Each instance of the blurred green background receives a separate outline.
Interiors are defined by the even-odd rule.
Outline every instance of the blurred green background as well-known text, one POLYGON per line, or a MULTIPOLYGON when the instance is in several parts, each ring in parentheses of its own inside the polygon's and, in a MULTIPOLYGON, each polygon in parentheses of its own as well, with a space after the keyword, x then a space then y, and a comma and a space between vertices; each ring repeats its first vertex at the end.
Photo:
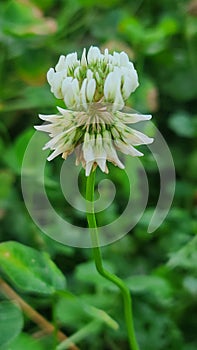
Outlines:
MULTIPOLYGON (((6 273, 3 261, 0 268, 1 274, 26 300, 48 318, 60 324, 64 331, 69 335, 85 326, 94 316, 84 311, 83 302, 104 310, 120 324, 119 330, 115 330, 105 326, 96 327, 79 342, 80 349, 107 350, 128 349, 127 337, 123 319, 121 298, 117 290, 97 276, 91 262, 91 250, 66 247, 51 240, 38 229, 30 217, 23 201, 20 183, 20 175, 22 160, 28 141, 34 133, 33 125, 40 124, 38 113, 49 114, 56 113, 55 105, 60 105, 60 101, 55 100, 46 81, 46 71, 55 65, 60 55, 76 51, 81 54, 83 48, 94 45, 111 50, 125 51, 134 63, 139 75, 140 86, 128 101, 129 106, 143 113, 151 113, 155 124, 165 138, 172 153, 176 169, 176 193, 171 209, 166 219, 157 231, 152 234, 147 234, 147 228, 159 194, 158 169, 149 152, 142 160, 149 178, 149 204, 144 215, 137 226, 122 240, 103 248, 104 260, 108 267, 126 280, 133 294, 135 322, 139 342, 142 350, 195 350, 197 346, 197 204, 196 170, 197 166, 197 111, 196 107, 197 85, 197 0, 141 0, 137 1, 121 0, 70 0, 66 1, 44 0, 0 1, 0 162, 0 216, 1 224, 0 239, 3 243, 12 240, 34 248, 40 252, 47 252, 67 278, 67 289, 76 295, 78 300, 60 297, 52 305, 51 297, 32 293, 25 293, 22 286, 17 287, 6 273)), ((58 182, 58 170, 62 162, 61 157, 49 165, 47 186, 49 195, 54 207, 61 212, 66 207, 58 182)), ((120 192, 107 214, 103 213, 104 220, 114 220, 121 210, 119 203, 126 205, 128 195, 124 177, 120 170, 112 168, 110 175, 120 192)), ((25 319, 25 324, 22 334, 15 338, 11 349, 31 349, 32 336, 37 328, 25 319)), ((41 337, 34 345, 35 350, 52 348, 50 337, 41 337)), ((65 213, 76 221, 83 224, 83 218, 68 206, 65 213)))

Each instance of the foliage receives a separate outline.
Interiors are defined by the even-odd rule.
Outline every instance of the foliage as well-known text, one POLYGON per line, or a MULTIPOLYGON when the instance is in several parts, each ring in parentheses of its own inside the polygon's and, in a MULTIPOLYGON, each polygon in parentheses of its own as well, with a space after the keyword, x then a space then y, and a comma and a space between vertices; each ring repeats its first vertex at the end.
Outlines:
MULTIPOLYGON (((0 92, 0 148, 1 154, 0 167, 0 217, 1 223, 0 240, 0 276, 23 299, 53 324, 55 330, 49 335, 39 333, 39 325, 29 320, 21 306, 6 299, 12 299, 0 285, 0 346, 2 350, 33 349, 37 350, 56 349, 58 340, 57 328, 61 328, 83 350, 128 349, 123 317, 122 303, 118 290, 98 276, 93 264, 89 262, 91 255, 91 250, 64 246, 52 240, 41 232, 29 216, 22 197, 20 182, 21 165, 26 147, 33 134, 33 125, 39 124, 37 113, 49 114, 55 112, 55 101, 46 82, 46 71, 57 62, 59 55, 75 51, 81 53, 83 47, 88 47, 92 44, 118 51, 125 50, 134 62, 139 75, 140 86, 128 101, 131 107, 142 112, 153 114, 153 120, 167 141, 174 159, 177 179, 175 197, 170 211, 164 223, 152 234, 146 233, 159 193, 159 182, 157 170, 151 154, 147 153, 142 161, 149 179, 149 200, 147 208, 139 223, 127 236, 115 243, 102 248, 105 263, 109 269, 125 279, 132 293, 137 336, 142 350, 192 350, 196 349, 197 275, 196 236, 197 194, 195 185, 197 162, 196 138, 197 134, 197 116, 195 101, 197 90, 197 47, 196 0, 129 1, 111 0, 102 1, 76 0, 59 1, 15 0, 5 0, 0 3, 0 92)), ((80 211, 74 210, 65 201, 59 183, 59 171, 62 160, 58 159, 46 169, 46 189, 54 208, 80 225, 85 225, 85 220, 80 211)), ((129 185, 121 171, 110 167, 110 179, 118 186, 115 201, 106 211, 98 215, 98 221, 111 222, 121 213, 127 202, 129 185)), ((36 154, 28 170, 33 176, 36 154)), ((98 174, 98 181, 104 179, 103 174, 98 174)))

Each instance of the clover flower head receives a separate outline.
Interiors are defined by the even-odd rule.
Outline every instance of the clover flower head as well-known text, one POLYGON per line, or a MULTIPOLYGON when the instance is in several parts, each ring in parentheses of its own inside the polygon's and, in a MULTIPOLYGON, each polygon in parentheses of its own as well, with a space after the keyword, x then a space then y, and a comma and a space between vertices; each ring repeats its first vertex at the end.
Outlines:
POLYGON ((53 152, 48 158, 49 161, 61 154, 64 159, 75 150, 76 156, 76 164, 82 164, 86 171, 86 176, 98 165, 102 171, 108 173, 107 161, 111 162, 123 170, 124 166, 118 157, 117 151, 134 156, 140 156, 144 155, 132 146, 151 143, 153 139, 136 130, 130 128, 128 125, 136 122, 150 119, 151 115, 143 115, 136 113, 130 114, 123 111, 126 101, 130 95, 138 86, 138 76, 133 64, 129 59, 125 52, 109 54, 107 48, 102 54, 98 47, 91 46, 86 56, 86 49, 84 49, 80 61, 76 53, 72 53, 65 56, 61 55, 55 69, 51 67, 46 75, 52 91, 56 98, 64 100, 67 109, 57 107, 59 114, 55 115, 39 115, 40 118, 49 124, 34 127, 38 130, 49 133, 51 140, 45 145, 44 149, 50 148, 53 152))

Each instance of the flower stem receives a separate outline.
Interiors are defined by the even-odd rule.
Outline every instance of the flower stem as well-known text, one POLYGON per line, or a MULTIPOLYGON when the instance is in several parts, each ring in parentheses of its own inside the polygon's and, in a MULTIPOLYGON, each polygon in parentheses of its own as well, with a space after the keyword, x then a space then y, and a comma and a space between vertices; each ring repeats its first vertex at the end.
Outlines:
POLYGON ((96 268, 100 275, 101 275, 108 280, 115 284, 120 290, 122 294, 124 305, 125 320, 127 327, 129 344, 131 350, 139 350, 139 348, 135 335, 134 327, 133 323, 132 306, 132 302, 130 293, 129 289, 120 278, 108 271, 103 267, 101 251, 99 247, 99 241, 98 232, 95 214, 94 209, 94 195, 95 175, 95 171, 92 171, 88 177, 87 176, 86 189, 87 213, 87 219, 90 231, 91 237, 92 242, 94 259, 96 268))

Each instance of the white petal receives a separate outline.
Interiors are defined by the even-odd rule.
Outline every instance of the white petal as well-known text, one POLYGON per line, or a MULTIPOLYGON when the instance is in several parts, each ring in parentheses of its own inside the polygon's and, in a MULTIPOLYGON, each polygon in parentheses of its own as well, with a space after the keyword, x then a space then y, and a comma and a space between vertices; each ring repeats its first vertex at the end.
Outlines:
POLYGON ((56 115, 45 115, 39 114, 39 118, 42 120, 51 122, 55 122, 59 120, 61 117, 62 116, 56 115))
POLYGON ((79 83, 77 79, 75 78, 72 82, 72 87, 75 103, 78 107, 80 104, 80 94, 79 83))
POLYGON ((85 167, 86 171, 86 176, 89 176, 92 169, 92 167, 94 163, 95 162, 89 162, 87 163, 86 164, 86 169, 85 167))
POLYGON ((93 77, 93 73, 91 69, 88 69, 86 75, 88 80, 91 80, 93 77))
POLYGON ((71 84, 73 79, 72 77, 67 77, 63 80, 61 88, 61 90, 64 97, 67 93, 68 91, 69 90, 71 89, 71 84))
POLYGON ((132 123, 136 123, 142 121, 150 120, 152 117, 152 115, 144 115, 136 113, 130 114, 131 113, 126 113, 118 111, 117 111, 115 115, 124 123, 128 124, 132 123))
POLYGON ((140 152, 130 145, 126 144, 120 140, 114 140, 115 145, 117 149, 125 154, 130 154, 132 156, 143 156, 143 153, 140 152))
POLYGON ((121 52, 120 55, 120 65, 123 66, 127 66, 129 62, 129 60, 128 56, 125 52, 121 52))
POLYGON ((117 91, 118 87, 120 89, 121 78, 121 74, 119 70, 114 70, 114 71, 109 73, 105 81, 104 86, 104 95, 107 101, 112 102, 113 102, 116 96, 117 91))
POLYGON ((56 71, 60 71, 66 69, 66 59, 64 55, 61 55, 59 59, 57 65, 56 63, 55 69, 56 71))
POLYGON ((120 54, 116 52, 113 52, 113 62, 112 60, 113 65, 121 66, 120 65, 120 54))
POLYGON ((47 157, 47 160, 50 161, 52 160, 59 155, 63 153, 63 150, 58 148, 51 154, 51 155, 47 157))
POLYGON ((124 101, 119 88, 117 88, 115 99, 113 105, 113 109, 111 110, 115 111, 120 110, 124 107, 124 101))
POLYGON ((126 141, 126 142, 130 143, 135 146, 145 144, 151 144, 154 140, 154 139, 149 137, 146 135, 142 133, 137 130, 127 128, 129 129, 126 130, 128 131, 123 133, 123 137, 126 141))
POLYGON ((50 85, 52 85, 54 77, 55 72, 53 68, 50 68, 47 73, 47 81, 48 81, 50 85))
POLYGON ((80 92, 80 97, 81 103, 86 110, 87 108, 87 104, 86 95, 87 79, 86 77, 83 81, 80 92))
POLYGON ((100 49, 97 47, 95 47, 91 46, 89 50, 87 55, 87 59, 89 64, 94 63, 102 57, 101 54, 100 49))
POLYGON ((77 90, 77 86, 78 82, 77 79, 74 79, 70 77, 68 77, 63 81, 62 88, 62 94, 63 92, 64 101, 67 107, 72 109, 74 106, 76 102, 76 96, 79 96, 79 90, 77 90))
POLYGON ((108 131, 104 131, 103 136, 103 142, 104 148, 106 152, 107 156, 107 160, 118 166, 119 168, 124 169, 124 165, 121 162, 118 157, 115 149, 112 143, 112 141, 110 133, 108 131))
POLYGON ((138 77, 136 70, 134 68, 131 70, 130 70, 125 67, 121 67, 123 84, 122 89, 123 96, 125 100, 130 96, 131 92, 132 92, 139 86, 138 77))
POLYGON ((89 102, 92 102, 95 92, 96 88, 96 83, 95 79, 90 79, 87 84, 87 98, 89 102))
POLYGON ((50 133, 53 129, 53 125, 52 124, 48 124, 46 125, 34 126, 34 127, 36 130, 45 132, 50 133))
POLYGON ((77 66, 74 71, 74 77, 78 79, 80 79, 80 66, 77 66))
POLYGON ((102 136, 99 134, 97 134, 96 143, 94 148, 95 160, 99 166, 102 171, 105 172, 106 168, 106 152, 104 148, 103 143, 102 136))
POLYGON ((89 133, 86 132, 84 138, 83 150, 84 158, 86 162, 90 162, 94 161, 95 157, 93 149, 95 144, 95 140, 94 135, 90 136, 89 133))
POLYGON ((76 52, 74 53, 68 54, 66 57, 66 61, 65 61, 67 66, 70 68, 73 68, 74 66, 79 64, 80 63, 77 59, 77 54, 76 52))
POLYGON ((64 71, 62 71, 54 73, 53 81, 52 82, 51 87, 51 91, 54 93, 55 97, 59 98, 63 98, 62 92, 61 91, 61 87, 62 81, 64 77, 65 73, 64 71))
POLYGON ((86 53, 86 48, 84 48, 81 59, 81 65, 82 67, 86 67, 87 66, 86 53))

